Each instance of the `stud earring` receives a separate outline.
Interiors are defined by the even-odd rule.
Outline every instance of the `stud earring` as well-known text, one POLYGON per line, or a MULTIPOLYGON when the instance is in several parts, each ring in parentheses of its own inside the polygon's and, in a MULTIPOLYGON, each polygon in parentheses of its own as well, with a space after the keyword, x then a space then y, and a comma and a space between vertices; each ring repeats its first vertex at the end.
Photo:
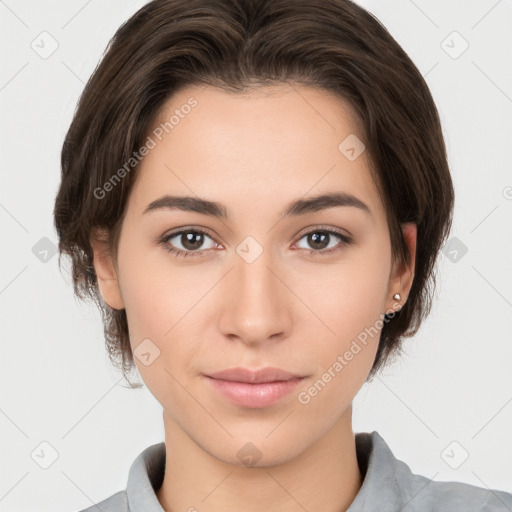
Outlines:
MULTIPOLYGON (((399 301, 401 300, 401 295, 399 293, 395 293, 395 295, 393 297, 394 300, 399 301)), ((399 306, 396 311, 394 312, 399 311, 402 309, 402 305, 399 305, 399 306)), ((394 316, 394 313, 393 314, 394 316)), ((387 317, 387 314, 386 315, 387 317)))

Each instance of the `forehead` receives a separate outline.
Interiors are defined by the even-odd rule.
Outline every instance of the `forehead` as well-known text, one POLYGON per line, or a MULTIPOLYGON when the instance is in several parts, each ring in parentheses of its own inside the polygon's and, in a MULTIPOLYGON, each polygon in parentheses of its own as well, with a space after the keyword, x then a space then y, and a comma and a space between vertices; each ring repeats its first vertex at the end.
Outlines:
POLYGON ((209 86, 191 86, 180 90, 165 103, 148 134, 154 144, 142 161, 138 170, 139 176, 130 199, 141 213, 148 202, 165 193, 197 196, 252 211, 260 205, 267 211, 275 204, 275 211, 281 211, 283 206, 296 198, 328 192, 347 192, 355 195, 369 205, 374 216, 382 215, 382 206, 369 170, 369 157, 365 150, 356 158, 348 158, 346 150, 354 146, 357 153, 361 150, 364 138, 353 110, 347 102, 325 91, 301 85, 280 84, 276 86, 268 86, 241 93, 233 93, 209 86))

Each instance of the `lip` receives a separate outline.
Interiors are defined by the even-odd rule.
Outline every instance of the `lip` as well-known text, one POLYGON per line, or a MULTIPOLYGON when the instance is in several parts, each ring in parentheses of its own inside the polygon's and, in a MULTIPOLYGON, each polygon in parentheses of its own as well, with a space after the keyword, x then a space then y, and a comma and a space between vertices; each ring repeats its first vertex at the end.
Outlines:
POLYGON ((209 374, 207 376, 215 379, 219 379, 229 381, 248 383, 256 384, 263 383, 281 381, 286 381, 303 377, 275 367, 267 367, 253 371, 249 369, 241 367, 236 367, 209 374))
POLYGON ((267 367, 256 371, 252 371, 244 368, 233 368, 205 376, 215 389, 236 405, 252 408, 260 408, 267 407, 277 402, 282 398, 292 392, 295 387, 305 378, 274 367, 267 367))

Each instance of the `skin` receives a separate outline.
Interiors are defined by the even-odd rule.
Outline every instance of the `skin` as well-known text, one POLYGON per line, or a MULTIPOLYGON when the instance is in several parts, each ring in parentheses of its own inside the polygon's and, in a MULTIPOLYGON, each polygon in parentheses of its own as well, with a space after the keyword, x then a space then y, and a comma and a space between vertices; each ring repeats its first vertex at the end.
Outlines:
MULTIPOLYGON (((328 93, 305 86, 282 84, 235 95, 208 86, 186 87, 168 101, 154 125, 164 121, 192 95, 199 103, 143 160, 127 205, 120 236, 117 262, 111 258, 107 245, 96 232, 91 238, 99 287, 105 302, 117 310, 126 307, 132 350, 148 337, 161 353, 149 366, 135 358, 142 379, 163 408, 167 464, 163 484, 156 494, 165 511, 287 511, 320 510, 327 512, 346 511, 364 482, 357 461, 352 419, 352 401, 367 378, 377 350, 379 336, 372 336, 352 360, 307 404, 300 403, 297 395, 311 387, 365 329, 378 325, 379 315, 396 310, 395 293, 400 293, 404 304, 413 281, 417 226, 405 223, 402 230, 413 261, 411 265, 392 265, 390 239, 385 212, 370 174, 366 152, 350 162, 337 147, 351 133, 362 139, 349 105, 328 93), (257 409, 237 406, 218 393, 202 374, 239 366, 256 369, 272 365, 306 377, 293 392, 269 407, 257 409), (335 207, 280 220, 279 214, 292 200, 335 191, 349 192, 369 205, 371 216, 354 207, 335 207), (230 216, 228 220, 169 208, 142 214, 147 205, 164 194, 196 196, 225 204, 230 216), (157 239, 177 228, 201 228, 209 232, 202 244, 195 242, 202 255, 175 258, 157 239), (353 243, 348 245, 334 235, 322 247, 304 235, 320 231, 320 225, 352 235, 353 243), (264 252, 250 264, 235 251, 248 235, 254 238, 264 252), (245 466, 236 453, 250 441, 262 455, 253 467, 245 466), (340 250, 328 255, 309 255, 307 251, 336 247, 340 250)), ((166 245, 193 252, 182 235, 168 241, 166 245)))

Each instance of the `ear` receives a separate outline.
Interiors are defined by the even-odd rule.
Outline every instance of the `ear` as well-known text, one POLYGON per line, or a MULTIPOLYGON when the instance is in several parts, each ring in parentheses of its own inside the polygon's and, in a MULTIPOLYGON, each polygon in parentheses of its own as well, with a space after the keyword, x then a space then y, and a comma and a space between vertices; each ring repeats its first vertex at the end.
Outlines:
POLYGON ((389 313, 399 310, 406 302, 413 282, 415 270, 417 231, 417 225, 414 223, 403 223, 402 228, 403 237, 410 254, 410 259, 409 263, 395 264, 390 277, 388 292, 387 305, 386 311, 389 313), (397 292, 401 296, 400 301, 392 298, 397 292))
POLYGON ((108 242, 108 234, 105 230, 97 229, 90 235, 90 242, 93 252, 93 263, 101 296, 106 304, 113 309, 118 310, 124 309, 124 303, 119 285, 118 276, 116 271, 108 242))

